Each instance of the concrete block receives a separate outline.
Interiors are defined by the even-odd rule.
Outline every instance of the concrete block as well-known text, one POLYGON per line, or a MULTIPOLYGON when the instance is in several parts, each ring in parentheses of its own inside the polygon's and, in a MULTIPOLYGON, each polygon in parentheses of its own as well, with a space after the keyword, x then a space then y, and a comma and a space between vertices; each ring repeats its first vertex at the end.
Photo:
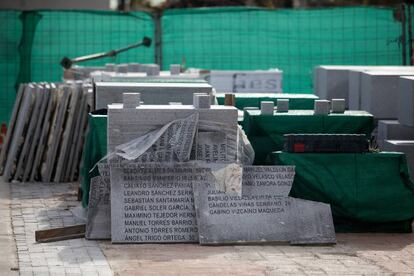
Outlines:
POLYGON ((146 66, 146 70, 147 76, 156 76, 160 75, 160 68, 158 64, 147 64, 146 66))
POLYGON ((289 110, 289 99, 277 99, 277 112, 288 112, 289 110))
POLYGON ((114 72, 116 68, 116 65, 113 63, 109 63, 105 64, 105 70, 110 72, 114 72))
POLYGON ((212 95, 213 93, 212 86, 206 83, 161 83, 127 82, 95 82, 95 109, 107 108, 108 105, 115 103, 122 103, 122 93, 141 93, 141 99, 145 104, 152 105, 156 104, 163 105, 168 105, 169 102, 181 102, 186 105, 193 105, 193 94, 198 93, 202 93, 212 95))
POLYGON ((382 71, 393 72, 397 71, 409 74, 414 72, 414 67, 404 66, 367 66, 360 69, 349 70, 349 94, 348 92, 349 100, 348 98, 349 106, 348 104, 350 110, 361 110, 361 76, 363 72, 376 71, 382 71))
POLYGON ((128 63, 128 73, 131 72, 140 72, 140 64, 138 63, 128 63))
POLYGON ((128 64, 119 64, 115 66, 115 72, 120 73, 127 73, 128 71, 128 64))
POLYGON ((383 149, 382 145, 384 140, 414 140, 414 127, 411 127, 405 126, 401 124, 396 120, 380 120, 378 123, 378 131, 377 142, 381 150, 382 149, 383 149))
POLYGON ((181 72, 181 65, 179 64, 171 64, 170 67, 170 74, 173 75, 179 75, 181 72))
POLYGON ((402 124, 407 126, 414 127, 414 77, 401 77, 398 81, 398 121, 402 124))
POLYGON ((211 104, 211 99, 210 95, 194 95, 194 100, 193 104, 195 108, 210 108, 211 104))
POLYGON ((140 93, 123 93, 123 108, 135 108, 140 105, 140 93))
POLYGON ((413 181, 414 171, 414 140, 384 140, 383 147, 383 151, 387 151, 402 152, 406 155, 408 165, 410 174, 410 177, 413 181))
MULTIPOLYGON (((403 74, 408 74, 407 72, 393 71, 369 71, 361 73, 361 109, 370 113, 379 119, 398 119, 398 85, 399 77, 403 74)), ((414 75, 413 71, 412 75, 414 75)))
POLYGON ((332 108, 332 112, 335 113, 344 113, 346 108, 346 103, 345 99, 332 99, 331 104, 332 108))
POLYGON ((274 102, 272 101, 261 101, 261 106, 260 111, 261 109, 261 115, 273 115, 274 113, 274 102))
POLYGON ((326 115, 330 113, 330 101, 328 100, 315 100, 314 105, 314 114, 317 115, 326 115))

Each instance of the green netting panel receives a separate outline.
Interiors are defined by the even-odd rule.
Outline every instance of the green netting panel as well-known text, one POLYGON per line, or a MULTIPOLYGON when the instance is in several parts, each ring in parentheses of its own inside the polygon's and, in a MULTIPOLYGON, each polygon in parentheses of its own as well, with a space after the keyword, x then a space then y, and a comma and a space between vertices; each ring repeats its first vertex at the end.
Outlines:
POLYGON ((275 67, 284 70, 283 88, 284 92, 312 92, 312 70, 314 66, 322 64, 365 65, 402 65, 401 51, 398 41, 401 31, 401 24, 393 19, 393 9, 366 7, 342 8, 289 10, 271 10, 252 8, 211 8, 167 10, 162 18, 162 49, 163 67, 168 68, 169 64, 185 62, 187 67, 197 67, 209 69, 265 69, 275 67))
POLYGON ((20 40, 22 30, 19 18, 19 12, 13 11, 0 11, 0 92, 0 124, 4 122, 8 122, 9 118, 15 99, 16 92, 15 87, 16 80, 19 68, 19 62, 18 47, 20 40))
MULTIPOLYGON (((125 13, 111 12, 75 11, 37 11, 35 15, 27 16, 22 24, 29 26, 26 30, 22 39, 26 42, 22 54, 30 53, 22 66, 30 68, 30 70, 22 70, 21 79, 33 81, 59 81, 62 76, 61 59, 66 56, 71 58, 120 48, 141 40, 145 35, 153 39, 154 25, 150 14, 142 12, 125 13), (31 46, 31 36, 33 41, 31 46)), ((108 58, 87 62, 79 65, 102 65, 109 62, 117 63, 130 62, 150 63, 154 62, 153 42, 151 48, 141 47, 121 53, 115 58, 108 58)))

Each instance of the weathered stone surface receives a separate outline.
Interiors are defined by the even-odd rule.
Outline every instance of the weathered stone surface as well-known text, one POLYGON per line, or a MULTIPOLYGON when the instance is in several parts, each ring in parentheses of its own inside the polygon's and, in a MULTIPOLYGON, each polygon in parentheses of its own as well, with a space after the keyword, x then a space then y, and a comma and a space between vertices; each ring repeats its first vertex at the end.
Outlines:
POLYGON ((400 124, 399 121, 395 120, 380 120, 379 119, 378 124, 377 143, 380 149, 383 149, 383 144, 384 140, 414 140, 414 127, 411 127, 400 124))
POLYGON ((109 165, 106 170, 100 170, 101 175, 92 178, 90 184, 90 189, 87 218, 85 238, 89 239, 110 239, 111 235, 111 216, 110 193, 109 165))
POLYGON ((367 72, 361 72, 361 109, 370 113, 379 119, 398 119, 398 81, 400 76, 405 75, 414 75, 414 70, 411 74, 404 71, 371 71, 367 72))
POLYGON ((314 105, 314 114, 319 115, 326 115, 330 113, 330 101, 326 100, 315 100, 314 105))
POLYGON ((288 196, 294 178, 294 168, 287 166, 248 166, 244 168, 243 177, 242 196, 232 196, 216 190, 213 183, 194 183, 194 197, 196 209, 200 244, 221 244, 270 242, 315 243, 335 243, 335 234, 329 205, 295 199, 288 196), (307 225, 300 225, 305 221, 307 225), (306 229, 298 229, 299 226, 306 229))
POLYGON ((194 242, 198 240, 196 217, 194 207, 192 187, 192 181, 205 182, 207 174, 204 169, 195 169, 190 167, 168 166, 159 163, 158 167, 142 164, 130 164, 111 167, 111 238, 113 243, 161 243, 194 242))
POLYGON ((141 100, 147 105, 159 104, 160 105, 168 105, 169 102, 182 102, 183 104, 192 105, 193 103, 193 93, 203 93, 211 95, 213 94, 212 86, 206 83, 146 83, 124 82, 95 82, 95 108, 98 109, 107 108, 107 106, 116 103, 122 103, 122 93, 141 93, 141 100))
POLYGON ((398 107, 398 121, 402 124, 410 127, 414 127, 414 77, 401 77, 398 81, 398 100, 399 98, 398 107))

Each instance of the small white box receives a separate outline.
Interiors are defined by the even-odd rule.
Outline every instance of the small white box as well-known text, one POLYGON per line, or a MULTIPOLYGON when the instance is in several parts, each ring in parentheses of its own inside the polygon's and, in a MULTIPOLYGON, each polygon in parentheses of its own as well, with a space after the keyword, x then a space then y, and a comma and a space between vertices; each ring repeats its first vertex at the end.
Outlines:
POLYGON ((289 99, 277 99, 277 112, 288 112, 289 110, 289 99))
POLYGON ((332 99, 331 104, 332 108, 332 112, 335 113, 344 113, 346 108, 346 103, 345 99, 332 99))

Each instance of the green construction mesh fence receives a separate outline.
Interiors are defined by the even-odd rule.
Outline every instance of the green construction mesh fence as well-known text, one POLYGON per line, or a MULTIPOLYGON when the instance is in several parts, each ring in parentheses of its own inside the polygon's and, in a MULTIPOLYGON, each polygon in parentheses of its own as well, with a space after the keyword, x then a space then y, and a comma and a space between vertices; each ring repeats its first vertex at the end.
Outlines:
MULTIPOLYGON (((59 61, 66 56, 71 58, 120 48, 142 40, 144 36, 153 37, 154 27, 152 15, 142 12, 125 13, 98 11, 30 11, 28 12, 0 12, 0 38, 1 59, 0 63, 1 81, 0 86, 2 91, 0 95, 0 122, 7 122, 9 117, 16 93, 14 87, 16 83, 35 81, 58 81, 62 79, 63 71, 59 61)), ((109 62, 117 63, 130 62, 154 63, 154 49, 152 45, 150 48, 142 47, 123 52, 114 58, 108 58, 82 63, 82 65, 102 65, 109 62)))
MULTIPOLYGON (((369 65, 402 65, 402 55, 400 42, 401 34, 401 23, 395 20, 392 8, 356 7, 348 8, 271 10, 254 8, 239 7, 237 8, 212 8, 167 10, 161 18, 161 60, 165 70, 171 64, 185 62, 186 67, 195 67, 209 69, 265 69, 276 67, 284 70, 283 91, 288 92, 310 93, 312 89, 312 70, 314 66, 322 64, 369 65)), ((15 83, 34 81, 57 81, 61 79, 62 71, 59 62, 64 56, 75 57, 118 48, 141 40, 144 35, 153 38, 156 25, 150 13, 140 12, 125 13, 100 11, 0 11, 0 122, 7 122, 15 97, 15 83)), ((88 65, 101 65, 108 62, 120 63, 125 62, 136 62, 147 63, 155 61, 155 49, 152 45, 150 48, 138 48, 122 53, 114 59, 108 58, 83 64, 88 65)))
POLYGON ((19 18, 19 12, 11 11, 0 11, 0 123, 7 122, 15 100, 15 85, 17 78, 19 67, 19 59, 18 48, 21 36, 22 30, 19 18))
POLYGON ((162 17, 162 53, 163 67, 167 69, 169 64, 185 62, 186 66, 210 69, 265 69, 277 67, 284 71, 283 91, 300 93, 312 91, 312 70, 314 66, 322 64, 363 65, 402 65, 401 49, 398 41, 401 34, 401 23, 393 19, 393 9, 368 7, 353 7, 349 8, 271 10, 252 8, 223 8, 167 10, 162 17))

